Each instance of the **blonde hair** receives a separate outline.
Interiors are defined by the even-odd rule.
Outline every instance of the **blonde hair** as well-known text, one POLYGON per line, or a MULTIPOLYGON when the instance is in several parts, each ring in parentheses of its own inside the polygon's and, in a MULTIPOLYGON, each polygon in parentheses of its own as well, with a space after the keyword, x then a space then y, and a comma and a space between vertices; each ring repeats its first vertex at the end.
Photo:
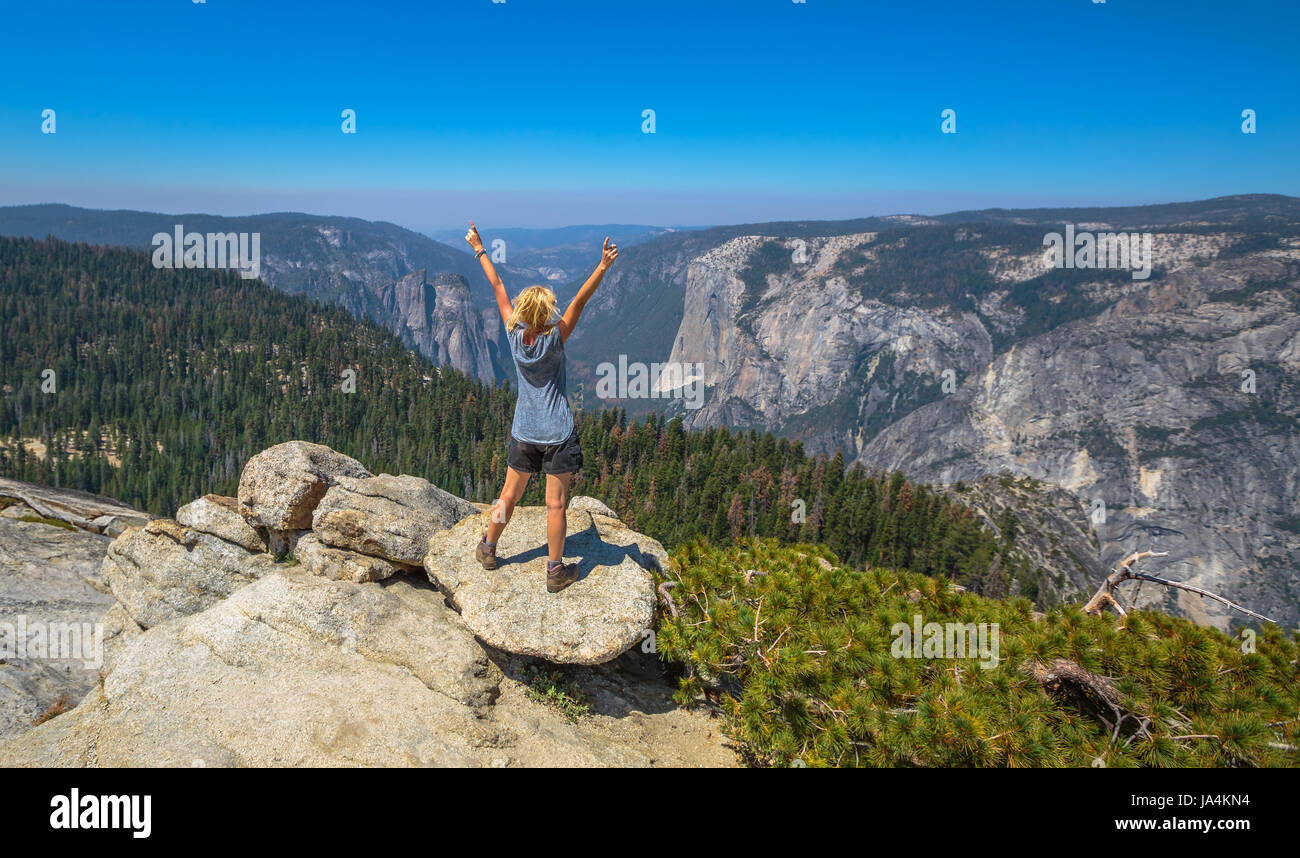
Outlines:
POLYGON ((557 300, 555 293, 547 287, 538 285, 526 288, 515 299, 512 313, 507 325, 509 331, 521 327, 526 327, 542 334, 550 333, 558 321, 556 308, 557 300))

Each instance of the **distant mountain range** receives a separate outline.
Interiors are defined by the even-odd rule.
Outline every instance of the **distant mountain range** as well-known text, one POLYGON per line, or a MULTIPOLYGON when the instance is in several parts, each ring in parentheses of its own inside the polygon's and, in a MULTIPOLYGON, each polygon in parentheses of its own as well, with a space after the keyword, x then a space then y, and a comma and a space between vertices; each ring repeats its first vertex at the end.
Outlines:
MULTIPOLYGON (((733 240, 750 236, 793 241, 885 233, 903 235, 912 230, 917 236, 937 235, 941 227, 968 224, 997 224, 1029 227, 1017 240, 1041 250, 1041 239, 1047 229, 1072 224, 1109 224, 1118 229, 1183 225, 1190 231, 1228 224, 1237 235, 1272 235, 1268 230, 1300 222, 1300 199, 1279 195, 1251 194, 1194 202, 1131 207, 968 211, 934 216, 898 215, 837 221, 789 221, 723 226, 664 235, 627 249, 601 287, 571 342, 570 358, 588 367, 588 380, 594 380, 594 365, 605 359, 602 343, 618 343, 618 350, 636 361, 664 361, 669 356, 686 312, 688 270, 701 256, 733 240)), ((759 277, 746 256, 735 260, 752 278, 759 277)), ((937 272, 940 279, 966 276, 966 271, 937 272)), ((869 275, 867 267, 846 279, 852 282, 869 275)), ((816 294, 822 285, 815 278, 806 285, 816 294)), ((907 253, 921 257, 926 252, 923 246, 907 253)))

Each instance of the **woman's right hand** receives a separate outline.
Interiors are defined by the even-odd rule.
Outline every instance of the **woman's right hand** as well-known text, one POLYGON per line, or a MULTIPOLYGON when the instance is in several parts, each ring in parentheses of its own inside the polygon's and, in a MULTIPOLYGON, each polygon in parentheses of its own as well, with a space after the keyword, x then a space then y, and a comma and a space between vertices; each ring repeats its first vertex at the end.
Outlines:
POLYGON ((483 244, 476 227, 470 220, 469 229, 466 234, 465 239, 472 249, 477 253, 483 249, 483 244))

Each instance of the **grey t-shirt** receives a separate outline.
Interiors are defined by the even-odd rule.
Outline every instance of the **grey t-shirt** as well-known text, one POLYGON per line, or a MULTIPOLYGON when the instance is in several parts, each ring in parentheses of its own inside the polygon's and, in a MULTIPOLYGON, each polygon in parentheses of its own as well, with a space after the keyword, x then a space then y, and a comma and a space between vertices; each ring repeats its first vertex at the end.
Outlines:
POLYGON ((507 335, 517 370, 518 396, 512 426, 512 434, 518 441, 546 445, 557 444, 567 439, 574 429, 574 419, 567 400, 566 363, 563 338, 558 326, 546 334, 538 335, 530 346, 524 343, 525 328, 519 327, 509 331, 507 335))

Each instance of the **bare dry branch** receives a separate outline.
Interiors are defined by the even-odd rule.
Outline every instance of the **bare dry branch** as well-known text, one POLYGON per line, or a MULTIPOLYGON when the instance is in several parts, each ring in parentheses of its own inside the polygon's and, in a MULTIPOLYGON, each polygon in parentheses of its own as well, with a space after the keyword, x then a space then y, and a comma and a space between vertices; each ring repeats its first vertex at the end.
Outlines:
POLYGON ((1150 575, 1135 573, 1131 576, 1138 581, 1148 581, 1192 592, 1198 595, 1212 599, 1250 616, 1265 622, 1276 623, 1276 621, 1270 618, 1252 611, 1227 598, 1195 586, 1169 580, 1150 575))
POLYGON ((1117 597, 1116 589, 1119 584, 1125 581, 1151 582, 1186 591, 1217 601, 1247 615, 1266 622, 1274 623, 1274 620, 1250 610, 1233 601, 1214 593, 1192 585, 1134 571, 1132 567, 1138 561, 1145 558, 1167 556, 1167 552, 1157 552, 1148 550, 1134 553, 1123 560, 1103 582, 1094 595, 1083 608, 1086 613, 1097 616, 1101 615, 1106 607, 1112 607, 1120 616, 1125 616, 1126 612, 1117 597))

